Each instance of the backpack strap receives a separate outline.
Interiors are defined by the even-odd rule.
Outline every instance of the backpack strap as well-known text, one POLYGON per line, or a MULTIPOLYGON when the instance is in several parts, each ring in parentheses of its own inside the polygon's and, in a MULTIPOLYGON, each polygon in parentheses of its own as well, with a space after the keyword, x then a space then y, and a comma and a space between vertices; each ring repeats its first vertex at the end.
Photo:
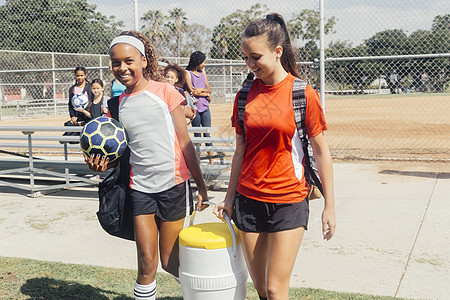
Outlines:
POLYGON ((238 116, 240 128, 241 128, 243 132, 244 142, 245 140, 245 131, 244 122, 245 108, 249 91, 252 85, 253 84, 248 84, 244 86, 241 88, 238 99, 238 116))
MULTIPOLYGON (((130 151, 128 146, 125 151, 119 159, 119 164, 115 167, 119 169, 120 174, 119 177, 119 182, 122 186, 126 187, 128 192, 130 177, 130 170, 131 172, 129 161, 130 151)), ((108 109, 112 118, 119 122, 119 100, 120 96, 116 96, 108 100, 108 109)))
POLYGON ((319 188, 320 191, 323 195, 323 188, 319 177, 318 172, 313 153, 312 147, 307 136, 305 121, 306 117, 306 107, 307 103, 305 93, 306 86, 306 82, 298 78, 296 78, 293 84, 293 103, 294 115, 298 134, 301 141, 304 154, 305 162, 305 179, 309 185, 314 185, 319 188))
POLYGON ((117 121, 119 121, 119 95, 108 100, 108 109, 110 113, 111 117, 117 121))

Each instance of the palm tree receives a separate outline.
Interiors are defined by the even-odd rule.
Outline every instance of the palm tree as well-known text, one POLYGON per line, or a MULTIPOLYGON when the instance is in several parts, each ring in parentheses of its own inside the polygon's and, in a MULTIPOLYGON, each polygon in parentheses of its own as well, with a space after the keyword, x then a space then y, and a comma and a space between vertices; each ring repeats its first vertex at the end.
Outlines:
POLYGON ((183 30, 185 29, 187 25, 186 24, 187 18, 185 17, 186 13, 181 9, 183 8, 175 8, 169 11, 169 19, 170 21, 168 25, 171 30, 171 31, 175 33, 176 41, 176 54, 178 58, 180 55, 180 46, 182 34, 183 30))
POLYGON ((216 26, 214 30, 212 39, 217 51, 220 53, 220 57, 222 58, 226 58, 226 56, 229 51, 228 45, 230 36, 229 35, 229 27, 228 27, 224 24, 218 24, 220 25, 216 26))
POLYGON ((155 11, 150 10, 144 14, 144 15, 141 19, 144 25, 141 27, 141 31, 148 36, 154 46, 158 48, 166 37, 164 30, 164 25, 166 17, 160 10, 153 10, 155 11))

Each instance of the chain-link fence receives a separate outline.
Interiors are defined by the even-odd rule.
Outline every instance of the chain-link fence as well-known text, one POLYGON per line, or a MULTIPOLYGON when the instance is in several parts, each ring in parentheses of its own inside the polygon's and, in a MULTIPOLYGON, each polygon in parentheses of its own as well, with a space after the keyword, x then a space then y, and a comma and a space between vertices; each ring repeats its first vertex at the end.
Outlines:
MULTIPOLYGON (((160 56, 174 62, 186 66, 190 52, 202 50, 208 57, 206 71, 213 90, 211 109, 213 116, 213 126, 219 126, 218 135, 233 135, 230 120, 233 100, 249 70, 242 61, 240 50, 240 32, 250 20, 263 17, 269 12, 276 11, 284 16, 300 61, 303 76, 311 86, 319 90, 320 27, 319 0, 302 1, 301 6, 293 7, 290 1, 243 1, 212 2, 187 0, 180 3, 173 1, 68 0, 64 1, 40 0, 0 0, 0 117, 3 124, 26 122, 31 116, 59 125, 67 118, 68 87, 74 83, 73 68, 84 65, 88 71, 88 79, 100 78, 104 81, 107 95, 112 77, 108 69, 107 49, 112 38, 123 30, 137 28, 148 36, 157 47, 160 56)), ((381 1, 325 1, 325 18, 324 22, 325 44, 325 110, 329 127, 329 141, 334 157, 372 157, 428 159, 448 159, 450 146, 449 101, 450 13, 448 6, 439 0, 381 1)))

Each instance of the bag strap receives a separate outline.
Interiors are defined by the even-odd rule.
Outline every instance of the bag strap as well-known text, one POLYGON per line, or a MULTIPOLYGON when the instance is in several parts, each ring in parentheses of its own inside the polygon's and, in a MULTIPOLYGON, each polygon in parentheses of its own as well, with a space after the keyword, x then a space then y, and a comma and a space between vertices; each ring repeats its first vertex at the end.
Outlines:
POLYGON ((238 115, 239 123, 240 127, 243 132, 244 142, 245 140, 245 135, 246 137, 244 123, 245 108, 249 91, 252 85, 253 84, 248 84, 244 86, 241 88, 238 99, 238 115))
POLYGON ((108 100, 108 109, 110 113, 111 117, 117 121, 119 121, 119 97, 121 96, 116 96, 108 100))
MULTIPOLYGON (((119 159, 119 164, 115 167, 120 169, 119 181, 120 183, 121 184, 126 187, 129 188, 129 183, 130 167, 129 163, 130 151, 128 147, 127 147, 125 151, 119 159)), ((117 121, 119 121, 119 100, 120 96, 116 96, 108 100, 108 109, 110 113, 111 117, 117 121)))
POLYGON ((323 188, 318 175, 318 172, 313 153, 312 147, 308 138, 306 128, 305 122, 306 118, 306 106, 307 104, 305 92, 306 86, 306 82, 298 78, 296 78, 293 84, 293 103, 294 115, 298 134, 301 141, 304 154, 305 162, 305 178, 309 185, 313 184, 318 187, 323 195, 323 188))

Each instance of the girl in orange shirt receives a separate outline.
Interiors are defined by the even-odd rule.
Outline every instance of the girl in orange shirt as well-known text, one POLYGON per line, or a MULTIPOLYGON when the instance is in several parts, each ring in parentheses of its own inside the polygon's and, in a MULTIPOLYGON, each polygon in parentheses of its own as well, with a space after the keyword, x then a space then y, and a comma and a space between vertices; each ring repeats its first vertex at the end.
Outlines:
MULTIPOLYGON (((266 18, 249 23, 242 34, 242 50, 247 65, 256 76, 247 97, 244 119, 245 137, 239 123, 237 104, 238 94, 232 119, 236 132, 236 150, 233 158, 230 179, 225 200, 215 207, 214 212, 222 220, 225 213, 231 216, 239 229, 246 262, 255 287, 261 299, 289 299, 289 281, 298 251, 308 222, 309 210, 307 195, 309 188, 303 176, 303 153, 299 142, 292 105, 292 87, 295 77, 299 77, 296 68, 296 60, 292 48, 285 22, 279 14, 273 13, 266 18)), ((323 239, 329 240, 334 234, 336 221, 334 203, 332 160, 324 133, 327 128, 317 92, 307 85, 305 92, 307 103, 305 123, 307 131, 313 150, 324 192, 325 203, 322 218, 323 239)))

